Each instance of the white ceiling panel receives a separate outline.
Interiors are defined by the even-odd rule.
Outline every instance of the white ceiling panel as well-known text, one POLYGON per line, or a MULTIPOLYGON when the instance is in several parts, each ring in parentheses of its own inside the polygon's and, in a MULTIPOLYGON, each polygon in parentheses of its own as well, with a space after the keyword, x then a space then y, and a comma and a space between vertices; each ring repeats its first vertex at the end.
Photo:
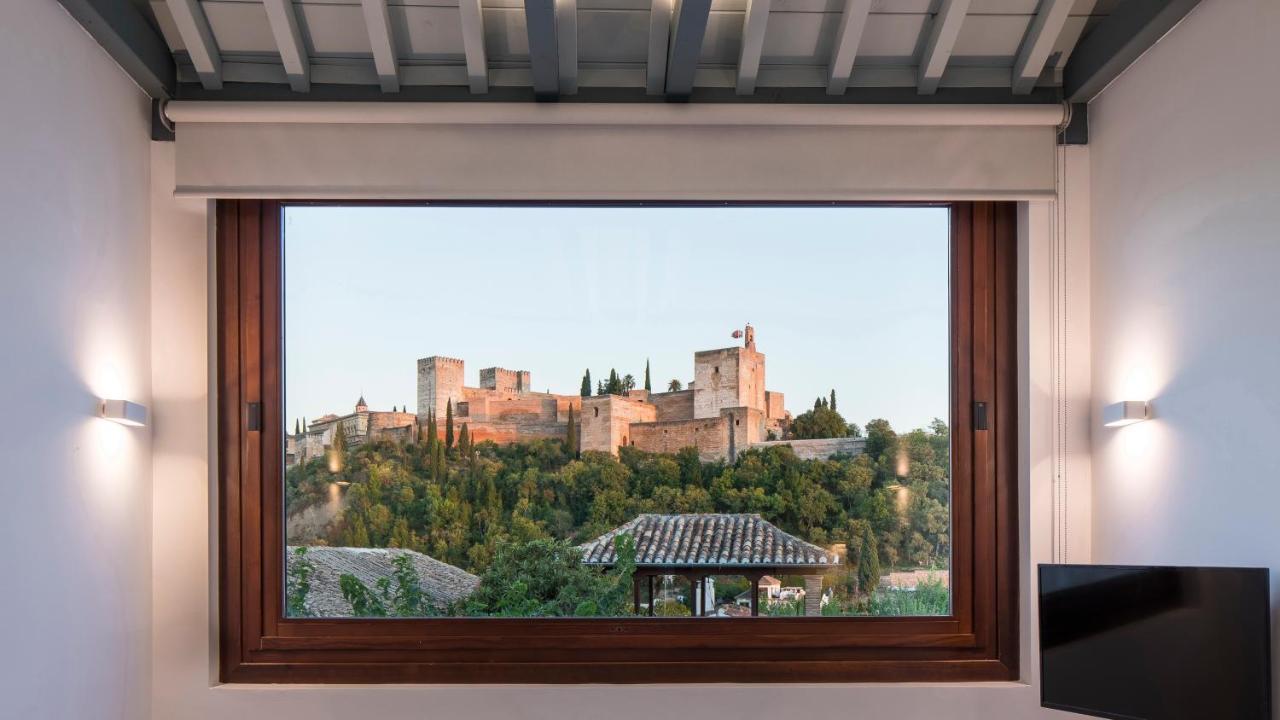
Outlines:
POLYGON ((1032 15, 980 15, 968 14, 961 25, 952 53, 954 58, 965 57, 1007 57, 1011 67, 1027 29, 1032 19, 1032 15))
POLYGON ((770 16, 765 36, 761 60, 762 65, 777 64, 806 64, 826 66, 830 59, 839 17, 838 13, 811 13, 773 12, 770 16))
POLYGON ((258 3, 214 1, 205 0, 199 4, 204 11, 219 49, 224 52, 233 53, 257 53, 276 52, 277 48, 272 34, 264 5, 258 3))
POLYGON ((372 52, 368 35, 360 5, 313 4, 307 3, 295 6, 299 9, 298 19, 304 41, 309 43, 313 55, 362 56, 371 56, 372 52))
POLYGON ((464 55, 460 13, 457 7, 439 7, 408 6, 389 8, 398 58, 405 60, 454 60, 462 62, 464 55))
POLYGON ((580 2, 578 14, 579 18, 578 49, 580 61, 604 63, 627 62, 644 63, 647 58, 649 15, 648 10, 638 11, 584 10, 580 2))
POLYGON ((917 14, 871 14, 868 19, 858 50, 859 60, 864 57, 903 58, 911 58, 915 56, 920 37, 926 21, 926 16, 917 14))

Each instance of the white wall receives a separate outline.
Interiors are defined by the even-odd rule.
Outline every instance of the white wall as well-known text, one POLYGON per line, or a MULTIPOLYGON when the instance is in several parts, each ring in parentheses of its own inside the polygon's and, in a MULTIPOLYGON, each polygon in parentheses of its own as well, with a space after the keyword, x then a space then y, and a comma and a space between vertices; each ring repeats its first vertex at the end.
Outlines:
POLYGON ((1123 399, 1152 399, 1155 420, 1120 429, 1094 428, 1094 559, 1099 562, 1208 564, 1269 566, 1273 574, 1273 608, 1280 584, 1280 452, 1280 133, 1280 4, 1272 0, 1206 0, 1091 105, 1093 236, 1093 369, 1096 415, 1101 405, 1123 399))
POLYGON ((148 187, 149 101, 56 1, 0 2, 0 395, 6 408, 0 434, 0 481, 5 493, 0 513, 0 718, 131 719, 147 717, 150 703, 151 469, 149 432, 95 418, 97 397, 108 396, 150 402, 148 187))

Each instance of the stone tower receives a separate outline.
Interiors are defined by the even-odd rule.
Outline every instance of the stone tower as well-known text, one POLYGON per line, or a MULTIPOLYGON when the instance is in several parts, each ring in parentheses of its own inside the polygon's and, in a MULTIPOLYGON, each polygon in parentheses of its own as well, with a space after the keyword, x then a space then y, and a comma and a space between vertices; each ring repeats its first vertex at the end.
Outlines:
POLYGON ((749 324, 746 328, 744 346, 696 352, 694 358, 695 371, 694 390, 694 418, 718 418, 723 410, 729 408, 750 408, 764 413, 768 410, 765 395, 765 355, 755 349, 754 329, 749 324))
POLYGON ((445 419, 447 402, 452 400, 456 414, 458 402, 463 401, 464 362, 459 359, 439 356, 418 359, 417 378, 417 387, 418 391, 417 410, 419 421, 425 426, 428 412, 433 411, 440 423, 445 419))
POLYGON ((358 400, 356 404, 355 410, 356 414, 368 412, 368 407, 364 397, 361 395, 358 400))

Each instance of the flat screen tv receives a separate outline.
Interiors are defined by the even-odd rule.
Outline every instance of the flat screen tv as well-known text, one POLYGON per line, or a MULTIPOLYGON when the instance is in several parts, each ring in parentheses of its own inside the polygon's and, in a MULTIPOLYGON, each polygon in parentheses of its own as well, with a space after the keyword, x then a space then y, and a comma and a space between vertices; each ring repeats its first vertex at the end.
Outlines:
POLYGON ((1270 673, 1269 584, 1268 569, 1066 565, 1039 566, 1041 666, 1041 700, 1044 707, 1121 720, 1270 720, 1270 673))

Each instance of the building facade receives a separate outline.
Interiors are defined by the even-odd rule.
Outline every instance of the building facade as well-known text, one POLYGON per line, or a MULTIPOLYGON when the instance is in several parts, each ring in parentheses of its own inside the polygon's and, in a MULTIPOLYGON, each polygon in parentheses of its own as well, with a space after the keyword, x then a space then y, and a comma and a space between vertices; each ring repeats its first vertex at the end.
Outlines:
POLYGON ((351 414, 340 415, 329 414, 309 422, 302 432, 286 435, 286 467, 323 456, 332 443, 336 427, 341 424, 347 448, 358 446, 372 439, 382 438, 400 441, 407 441, 417 436, 418 428, 416 415, 403 410, 381 411, 371 411, 362 395, 351 414))

